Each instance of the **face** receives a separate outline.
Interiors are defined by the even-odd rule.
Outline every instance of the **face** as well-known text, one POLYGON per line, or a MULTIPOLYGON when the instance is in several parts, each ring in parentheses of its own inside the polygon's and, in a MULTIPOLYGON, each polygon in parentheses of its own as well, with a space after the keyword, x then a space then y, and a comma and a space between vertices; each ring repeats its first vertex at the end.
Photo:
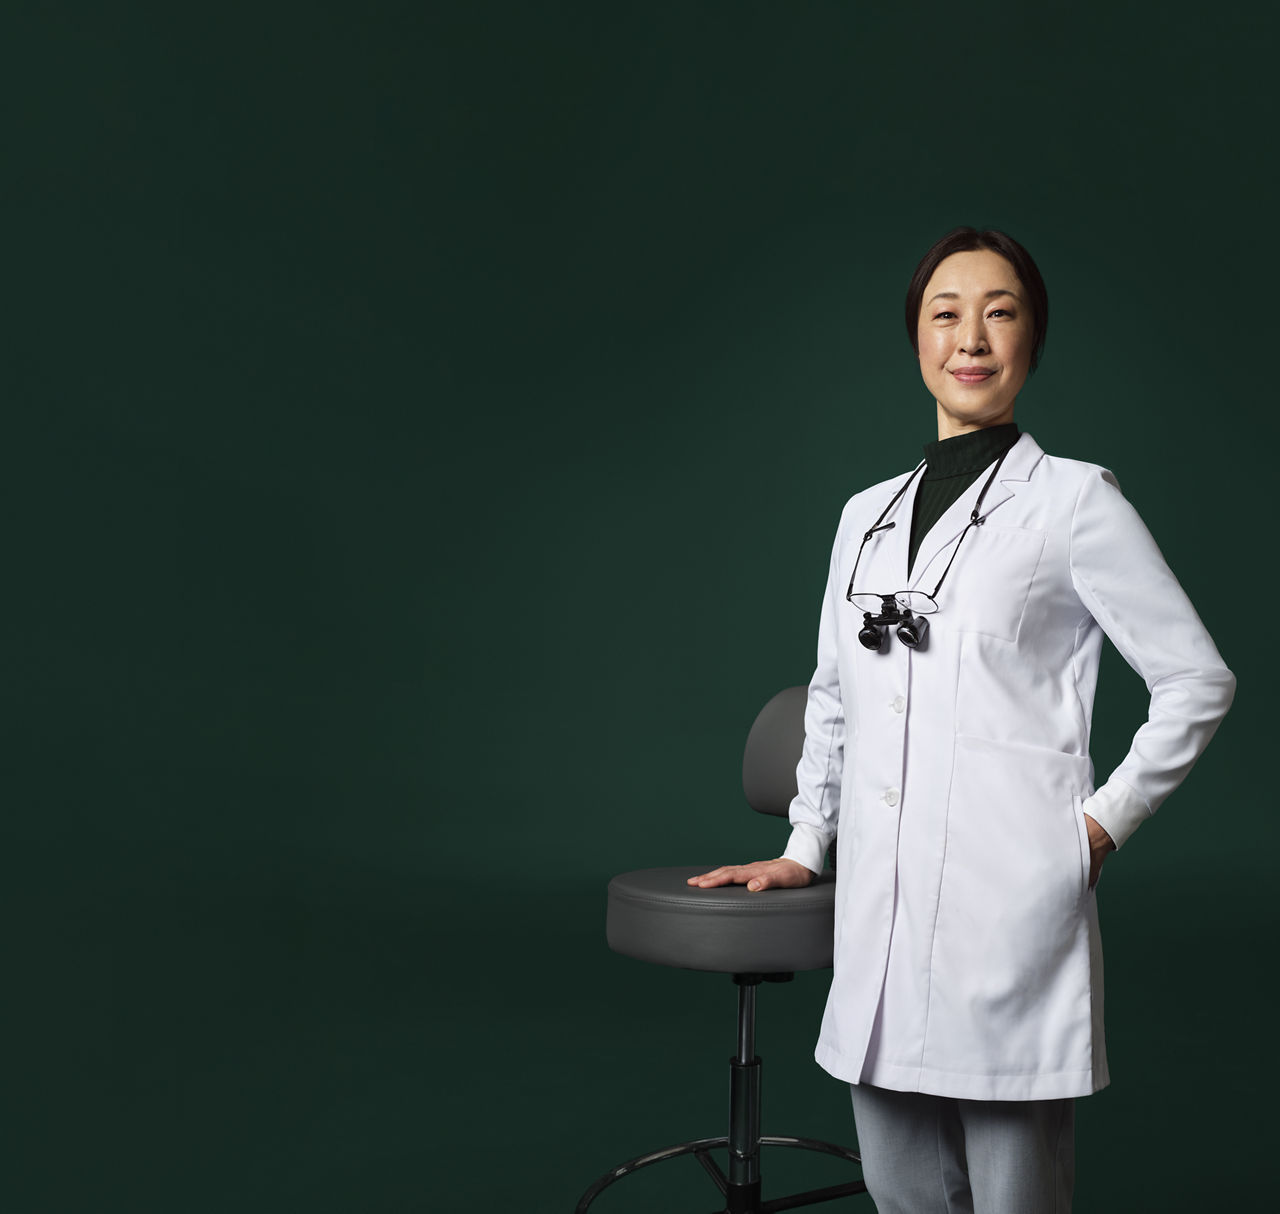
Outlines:
POLYGON ((1029 372, 1033 335, 1033 315, 1024 289, 1008 261, 991 250, 976 250, 953 254, 941 261, 924 289, 918 321, 919 360, 923 379, 936 401, 940 439, 1013 420, 1014 402, 1029 372))

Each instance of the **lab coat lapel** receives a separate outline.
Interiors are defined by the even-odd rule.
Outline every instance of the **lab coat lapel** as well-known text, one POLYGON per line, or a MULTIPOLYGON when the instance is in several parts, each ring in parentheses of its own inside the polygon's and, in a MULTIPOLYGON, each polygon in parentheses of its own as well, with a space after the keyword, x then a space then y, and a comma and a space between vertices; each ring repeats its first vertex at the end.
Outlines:
POLYGON ((922 540, 911 573, 908 588, 931 591, 948 559, 950 548, 967 524, 979 489, 975 488, 965 492, 948 508, 922 540), (936 567, 937 572, 932 572, 932 581, 929 574, 936 567))
MULTIPOLYGON (((968 524, 982 486, 989 474, 989 468, 983 470, 974 483, 947 510, 923 539, 908 584, 909 588, 931 591, 950 558, 952 548, 968 524)), ((1023 433, 1010 450, 983 501, 981 513, 983 518, 991 515, 1028 480, 1043 451, 1029 434, 1023 433)))

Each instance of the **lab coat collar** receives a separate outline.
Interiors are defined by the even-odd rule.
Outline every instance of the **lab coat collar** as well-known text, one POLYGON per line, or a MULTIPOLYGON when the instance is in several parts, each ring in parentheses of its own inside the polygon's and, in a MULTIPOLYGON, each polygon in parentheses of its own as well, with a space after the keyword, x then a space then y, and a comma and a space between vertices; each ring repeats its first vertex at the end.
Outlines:
MULTIPOLYGON (((909 588, 931 591, 949 560, 951 547, 967 526, 979 492, 990 472, 984 469, 969 489, 948 508, 922 540, 908 583, 909 588)), ((983 499, 982 518, 992 515, 1028 481, 1044 453, 1029 433, 1023 432, 1007 454, 994 481, 983 499)))

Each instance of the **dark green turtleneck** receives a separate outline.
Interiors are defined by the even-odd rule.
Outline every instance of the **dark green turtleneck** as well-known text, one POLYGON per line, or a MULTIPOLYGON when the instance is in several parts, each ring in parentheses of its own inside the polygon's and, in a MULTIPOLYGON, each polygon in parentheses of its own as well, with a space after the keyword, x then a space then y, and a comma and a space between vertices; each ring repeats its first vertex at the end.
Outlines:
POLYGON ((915 499, 909 546, 909 570, 913 565, 923 538, 953 503, 976 482, 980 474, 1016 443, 1020 433, 1017 424, 1011 422, 928 443, 923 447, 927 466, 921 477, 915 499))

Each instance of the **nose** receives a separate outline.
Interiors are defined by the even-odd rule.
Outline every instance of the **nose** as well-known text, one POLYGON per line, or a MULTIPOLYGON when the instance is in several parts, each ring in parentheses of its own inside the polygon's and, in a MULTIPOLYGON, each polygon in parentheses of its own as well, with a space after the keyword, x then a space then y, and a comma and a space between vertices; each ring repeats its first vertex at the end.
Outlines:
POLYGON ((981 355, 989 352, 989 347, 986 340, 985 327, 980 316, 969 320, 964 326, 960 334, 960 351, 968 355, 981 355))

